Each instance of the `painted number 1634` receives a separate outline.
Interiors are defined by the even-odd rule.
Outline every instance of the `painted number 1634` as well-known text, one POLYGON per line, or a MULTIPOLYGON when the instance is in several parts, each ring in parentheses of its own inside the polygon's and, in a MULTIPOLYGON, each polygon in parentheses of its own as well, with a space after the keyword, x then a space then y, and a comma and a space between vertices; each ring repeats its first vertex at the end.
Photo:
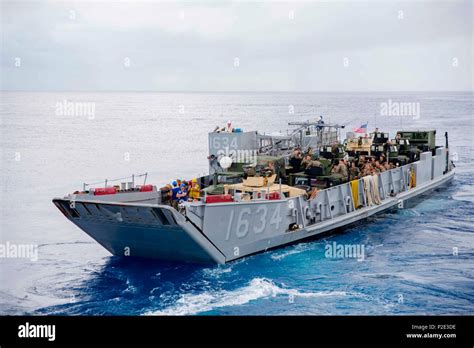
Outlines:
POLYGON ((280 209, 280 205, 273 205, 269 212, 267 205, 260 205, 258 208, 252 211, 249 207, 244 208, 237 213, 231 210, 226 236, 226 240, 229 240, 233 230, 237 238, 245 238, 251 229, 254 234, 259 234, 264 232, 267 226, 267 222, 277 230, 279 229, 282 219, 280 209), (234 219, 236 219, 236 223, 234 228, 234 219), (248 222, 252 220, 252 225, 248 222))

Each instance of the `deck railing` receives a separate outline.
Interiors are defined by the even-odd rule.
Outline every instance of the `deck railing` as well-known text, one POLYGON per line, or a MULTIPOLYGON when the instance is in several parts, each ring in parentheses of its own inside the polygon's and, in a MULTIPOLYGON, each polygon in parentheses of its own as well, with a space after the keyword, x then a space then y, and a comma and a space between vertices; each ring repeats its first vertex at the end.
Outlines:
POLYGON ((135 186, 135 179, 139 178, 144 177, 143 184, 144 186, 146 183, 148 173, 145 173, 141 174, 136 174, 138 175, 133 174, 129 176, 125 177, 118 178, 112 179, 107 179, 100 181, 92 183, 83 183, 83 191, 86 191, 87 188, 95 185, 104 184, 104 188, 105 186, 106 188, 109 183, 114 182, 121 181, 121 183, 126 185, 128 189, 136 187, 135 186), (128 180, 126 179, 131 179, 131 181, 127 181, 123 182, 123 180, 128 180))

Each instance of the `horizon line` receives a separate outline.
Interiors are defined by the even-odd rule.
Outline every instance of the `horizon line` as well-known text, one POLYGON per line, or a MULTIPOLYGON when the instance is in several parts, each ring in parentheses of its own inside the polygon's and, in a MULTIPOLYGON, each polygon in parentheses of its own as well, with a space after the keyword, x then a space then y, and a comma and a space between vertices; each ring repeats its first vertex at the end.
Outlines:
POLYGON ((473 93, 474 89, 468 90, 459 90, 454 90, 361 90, 356 90, 336 91, 332 90, 296 91, 288 91, 282 90, 274 91, 270 90, 266 91, 260 90, 230 90, 226 91, 208 90, 0 90, 0 93, 31 92, 29 93, 197 93, 254 93, 286 93, 290 94, 305 93, 377 93, 451 93, 473 93))

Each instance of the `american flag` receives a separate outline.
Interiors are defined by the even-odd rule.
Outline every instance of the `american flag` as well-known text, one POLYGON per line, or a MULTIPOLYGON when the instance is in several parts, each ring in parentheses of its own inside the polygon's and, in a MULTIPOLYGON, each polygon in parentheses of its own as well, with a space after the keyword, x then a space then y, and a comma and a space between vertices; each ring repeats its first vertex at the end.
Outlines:
POLYGON ((364 124, 363 124, 358 128, 354 128, 353 131, 357 133, 365 133, 367 132, 368 122, 364 124))

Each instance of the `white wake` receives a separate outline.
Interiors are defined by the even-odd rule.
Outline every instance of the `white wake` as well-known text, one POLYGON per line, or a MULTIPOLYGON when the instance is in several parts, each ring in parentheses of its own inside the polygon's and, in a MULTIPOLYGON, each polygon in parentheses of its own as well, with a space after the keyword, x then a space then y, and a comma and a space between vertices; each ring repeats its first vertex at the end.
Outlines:
POLYGON ((301 297, 307 298, 312 297, 337 296, 346 296, 347 292, 341 291, 301 292, 294 289, 287 289, 279 287, 269 280, 264 278, 253 278, 248 285, 231 291, 223 290, 212 292, 206 292, 199 294, 185 294, 178 299, 175 304, 162 310, 146 312, 145 315, 191 315, 209 311, 217 308, 240 305, 259 299, 280 296, 287 296, 294 299, 301 297))

